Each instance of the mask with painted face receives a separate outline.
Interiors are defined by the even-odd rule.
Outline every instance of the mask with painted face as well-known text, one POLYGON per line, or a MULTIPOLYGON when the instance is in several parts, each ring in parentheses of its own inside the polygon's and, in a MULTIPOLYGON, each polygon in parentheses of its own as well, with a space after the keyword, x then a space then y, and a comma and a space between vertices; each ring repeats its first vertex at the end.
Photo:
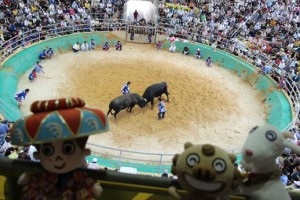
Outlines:
POLYGON ((85 162, 85 157, 90 154, 90 150, 85 148, 86 143, 89 135, 108 131, 109 127, 107 119, 103 112, 99 110, 84 107, 84 101, 78 98, 72 98, 68 99, 61 99, 45 101, 38 101, 33 103, 31 107, 33 114, 17 121, 12 128, 12 144, 19 145, 27 145, 31 144, 35 146, 37 150, 33 156, 39 160, 41 165, 46 171, 45 173, 29 175, 26 173, 22 174, 18 181, 19 185, 24 185, 22 194, 22 198, 27 199, 35 199, 42 196, 48 199, 90 199, 101 196, 102 190, 101 186, 83 171, 77 169, 83 166, 85 162), (60 184, 59 180, 63 180, 64 184, 60 184), (33 189, 36 192, 32 194, 33 189), (34 182, 36 184, 29 184, 34 182))

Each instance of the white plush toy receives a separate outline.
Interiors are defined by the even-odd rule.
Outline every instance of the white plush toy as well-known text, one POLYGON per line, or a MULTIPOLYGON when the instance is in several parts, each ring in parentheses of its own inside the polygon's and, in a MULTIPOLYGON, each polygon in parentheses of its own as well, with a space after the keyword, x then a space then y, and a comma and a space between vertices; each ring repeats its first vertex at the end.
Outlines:
POLYGON ((300 147, 297 146, 286 140, 288 138, 293 138, 290 133, 282 133, 278 131, 273 127, 269 125, 259 126, 255 126, 249 133, 248 137, 242 149, 243 159, 241 163, 246 170, 249 171, 249 175, 248 180, 243 187, 242 190, 243 195, 247 196, 251 200, 289 200, 291 199, 287 191, 282 183, 279 178, 280 174, 279 170, 275 162, 276 158, 281 155, 285 147, 292 149, 295 153, 300 154, 300 147))

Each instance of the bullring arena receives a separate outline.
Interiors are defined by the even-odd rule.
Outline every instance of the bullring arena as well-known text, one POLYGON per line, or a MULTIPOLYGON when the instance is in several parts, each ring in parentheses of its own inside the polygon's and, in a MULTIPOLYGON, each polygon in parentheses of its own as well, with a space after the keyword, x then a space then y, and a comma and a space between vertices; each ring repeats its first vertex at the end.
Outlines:
POLYGON ((184 0, 179 2, 170 0, 95 0, 15 1, 0 1, 0 189, 0 199, 64 199, 141 200, 208 199, 290 200, 300 199, 300 184, 299 172, 300 138, 299 118, 300 114, 300 63, 299 2, 290 0, 282 1, 267 1, 239 0, 229 1, 213 0, 198 1, 184 0), (157 97, 167 90, 164 83, 146 91, 150 85, 166 82, 169 96, 162 94, 163 101, 157 97), (115 109, 124 106, 116 117, 108 113, 110 104, 115 109), (131 113, 128 109, 129 101, 137 101, 131 113), (130 80, 129 94, 123 89, 130 80), (149 101, 155 92, 153 109, 149 101), (166 109, 165 117, 159 119, 160 114, 164 113, 164 104, 166 109), (143 107, 147 99, 149 103, 143 107))
MULTIPOLYGON (((121 94, 120 90, 123 84, 130 80, 131 82, 130 91, 142 95, 145 89, 150 85, 164 81, 168 83, 168 89, 170 93, 170 101, 166 103, 167 109, 166 118, 161 121, 157 120, 157 97, 153 111, 149 106, 142 109, 137 106, 133 109, 133 114, 124 110, 119 113, 116 121, 111 115, 109 116, 110 132, 90 137, 89 142, 95 144, 142 152, 155 153, 176 153, 182 149, 182 144, 188 141, 192 141, 196 143, 214 143, 228 150, 238 150, 242 145, 239 141, 244 141, 251 127, 265 123, 267 108, 263 103, 263 99, 251 83, 243 81, 235 74, 215 64, 211 67, 206 66, 205 61, 196 59, 192 56, 184 56, 179 53, 170 53, 165 49, 157 51, 152 44, 135 44, 122 41, 123 45, 122 51, 116 51, 113 47, 107 52, 98 47, 95 51, 75 53, 69 52, 56 55, 51 60, 47 60, 41 64, 45 69, 45 74, 39 74, 37 80, 31 84, 26 73, 19 83, 19 91, 23 88, 31 88, 30 94, 22 107, 22 112, 26 115, 30 113, 29 108, 32 102, 36 100, 36 95, 41 99, 53 99, 65 96, 70 97, 77 96, 83 98, 89 107, 100 108, 106 113, 110 101, 121 94)), ((121 40, 111 34, 110 38, 121 40)))

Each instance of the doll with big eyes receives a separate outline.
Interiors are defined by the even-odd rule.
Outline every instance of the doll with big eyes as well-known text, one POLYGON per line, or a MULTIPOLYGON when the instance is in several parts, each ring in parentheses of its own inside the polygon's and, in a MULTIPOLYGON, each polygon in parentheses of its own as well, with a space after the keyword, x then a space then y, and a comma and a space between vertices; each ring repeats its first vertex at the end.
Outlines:
POLYGON ((14 144, 22 145, 30 143, 34 145, 38 151, 34 153, 34 157, 39 160, 41 165, 47 171, 40 174, 23 173, 19 178, 18 184, 23 185, 23 189, 21 199, 60 199, 69 200, 74 199, 87 200, 100 196, 102 192, 102 187, 93 178, 89 177, 85 171, 77 169, 84 165, 86 156, 90 155, 90 150, 85 147, 89 135, 101 132, 108 131, 108 123, 106 117, 100 110, 92 109, 84 107, 84 102, 80 99, 72 98, 68 100, 64 99, 54 100, 49 100, 46 107, 46 101, 36 102, 32 104, 31 110, 34 114, 16 122, 12 131, 12 140, 14 144))

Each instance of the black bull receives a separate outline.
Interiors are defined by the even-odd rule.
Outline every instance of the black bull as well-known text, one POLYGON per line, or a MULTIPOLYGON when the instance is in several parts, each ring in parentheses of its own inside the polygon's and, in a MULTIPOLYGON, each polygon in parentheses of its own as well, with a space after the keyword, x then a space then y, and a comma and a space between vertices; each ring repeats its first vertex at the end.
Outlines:
POLYGON ((130 94, 125 94, 114 99, 110 102, 109 106, 109 110, 107 114, 107 116, 111 113, 116 119, 116 115, 122 110, 128 108, 131 113, 132 108, 137 104, 142 108, 147 104, 147 101, 140 96, 139 94, 133 93, 128 93, 130 94), (112 111, 113 110, 116 112, 112 113, 112 111))
POLYGON ((160 83, 154 84, 148 87, 145 91, 143 95, 143 98, 147 100, 147 102, 151 102, 151 108, 153 108, 153 102, 155 97, 161 97, 163 93, 164 94, 167 96, 167 101, 169 101, 169 96, 168 98, 169 92, 167 90, 167 84, 166 82, 162 82, 160 83))

